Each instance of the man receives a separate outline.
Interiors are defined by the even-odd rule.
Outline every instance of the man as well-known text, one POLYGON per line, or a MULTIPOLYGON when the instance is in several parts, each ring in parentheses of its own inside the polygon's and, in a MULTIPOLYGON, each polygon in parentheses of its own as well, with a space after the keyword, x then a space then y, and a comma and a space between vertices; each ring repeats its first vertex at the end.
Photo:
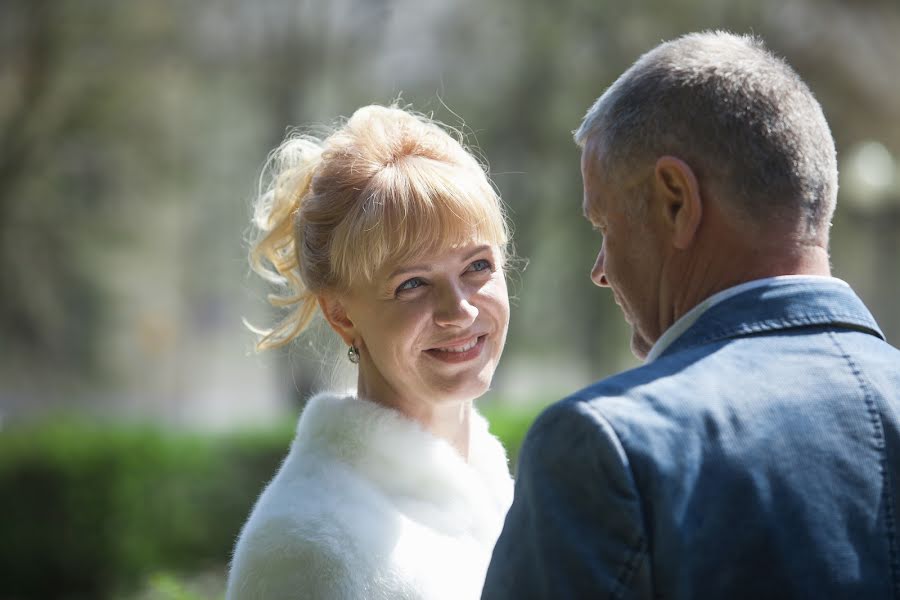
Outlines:
POLYGON ((592 385, 544 411, 530 430, 521 452, 515 496, 487 576, 483 598, 883 598, 900 596, 898 533, 900 480, 900 352, 888 345, 868 310, 845 283, 830 276, 827 240, 837 192, 835 145, 820 107, 796 73, 755 39, 716 32, 689 35, 661 45, 643 56, 608 89, 587 114, 574 139, 583 149, 584 215, 604 237, 591 277, 598 286, 609 287, 633 329, 632 348, 645 365, 592 385))

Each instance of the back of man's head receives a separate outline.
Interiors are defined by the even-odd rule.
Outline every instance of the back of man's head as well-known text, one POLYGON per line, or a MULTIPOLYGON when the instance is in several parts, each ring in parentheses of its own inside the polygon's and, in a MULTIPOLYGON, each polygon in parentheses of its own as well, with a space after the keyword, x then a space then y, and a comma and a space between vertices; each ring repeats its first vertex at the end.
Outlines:
POLYGON ((791 67, 768 51, 759 39, 722 32, 706 32, 687 35, 662 44, 645 54, 614 83, 591 107, 574 137, 583 147, 589 139, 605 149, 603 171, 612 180, 653 164, 659 156, 672 155, 684 160, 694 171, 702 187, 714 193, 735 216, 764 230, 772 227, 802 243, 826 246, 837 193, 837 172, 834 142, 821 108, 808 87, 791 67))

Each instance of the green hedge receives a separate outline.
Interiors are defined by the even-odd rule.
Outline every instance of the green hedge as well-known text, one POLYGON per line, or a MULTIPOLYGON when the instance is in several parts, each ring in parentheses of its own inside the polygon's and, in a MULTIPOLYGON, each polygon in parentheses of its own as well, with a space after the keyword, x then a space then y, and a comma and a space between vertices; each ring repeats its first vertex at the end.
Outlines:
POLYGON ((158 428, 117 426, 104 428, 75 422, 58 422, 0 433, 0 580, 0 598, 107 598, 133 588, 152 572, 200 570, 226 562, 238 531, 258 492, 279 465, 291 437, 290 429, 224 438, 166 432, 158 428))
MULTIPOLYGON (((215 436, 166 431, 158 427, 115 425, 102 426, 69 420, 0 431, 0 599, 66 599, 124 597, 158 573, 191 573, 220 568, 227 561, 240 528, 263 485, 270 479, 286 452, 292 436, 293 423, 267 431, 215 436)), ((492 431, 503 440, 513 458, 535 410, 487 409, 492 431)))

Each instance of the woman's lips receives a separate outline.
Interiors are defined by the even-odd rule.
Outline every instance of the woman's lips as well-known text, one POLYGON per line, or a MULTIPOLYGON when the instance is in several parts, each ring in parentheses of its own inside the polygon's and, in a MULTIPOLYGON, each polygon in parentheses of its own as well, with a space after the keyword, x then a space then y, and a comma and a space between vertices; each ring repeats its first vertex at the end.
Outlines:
POLYGON ((425 351, 428 355, 443 362, 450 363, 459 363, 468 361, 478 357, 482 353, 487 335, 485 334, 445 346, 429 349, 425 351))

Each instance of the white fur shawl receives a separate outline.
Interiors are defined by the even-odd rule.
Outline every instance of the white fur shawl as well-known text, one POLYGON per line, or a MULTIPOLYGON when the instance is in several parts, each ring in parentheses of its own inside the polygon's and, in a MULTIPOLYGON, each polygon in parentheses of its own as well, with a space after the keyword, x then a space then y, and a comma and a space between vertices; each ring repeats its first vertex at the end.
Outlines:
POLYGON ((462 600, 479 598, 490 556, 512 496, 512 485, 502 444, 488 432, 486 421, 473 410, 468 464, 451 446, 395 411, 355 397, 320 394, 309 401, 299 421, 296 439, 278 473, 261 495, 239 537, 232 562, 227 591, 227 600, 260 599, 443 599, 462 600))

